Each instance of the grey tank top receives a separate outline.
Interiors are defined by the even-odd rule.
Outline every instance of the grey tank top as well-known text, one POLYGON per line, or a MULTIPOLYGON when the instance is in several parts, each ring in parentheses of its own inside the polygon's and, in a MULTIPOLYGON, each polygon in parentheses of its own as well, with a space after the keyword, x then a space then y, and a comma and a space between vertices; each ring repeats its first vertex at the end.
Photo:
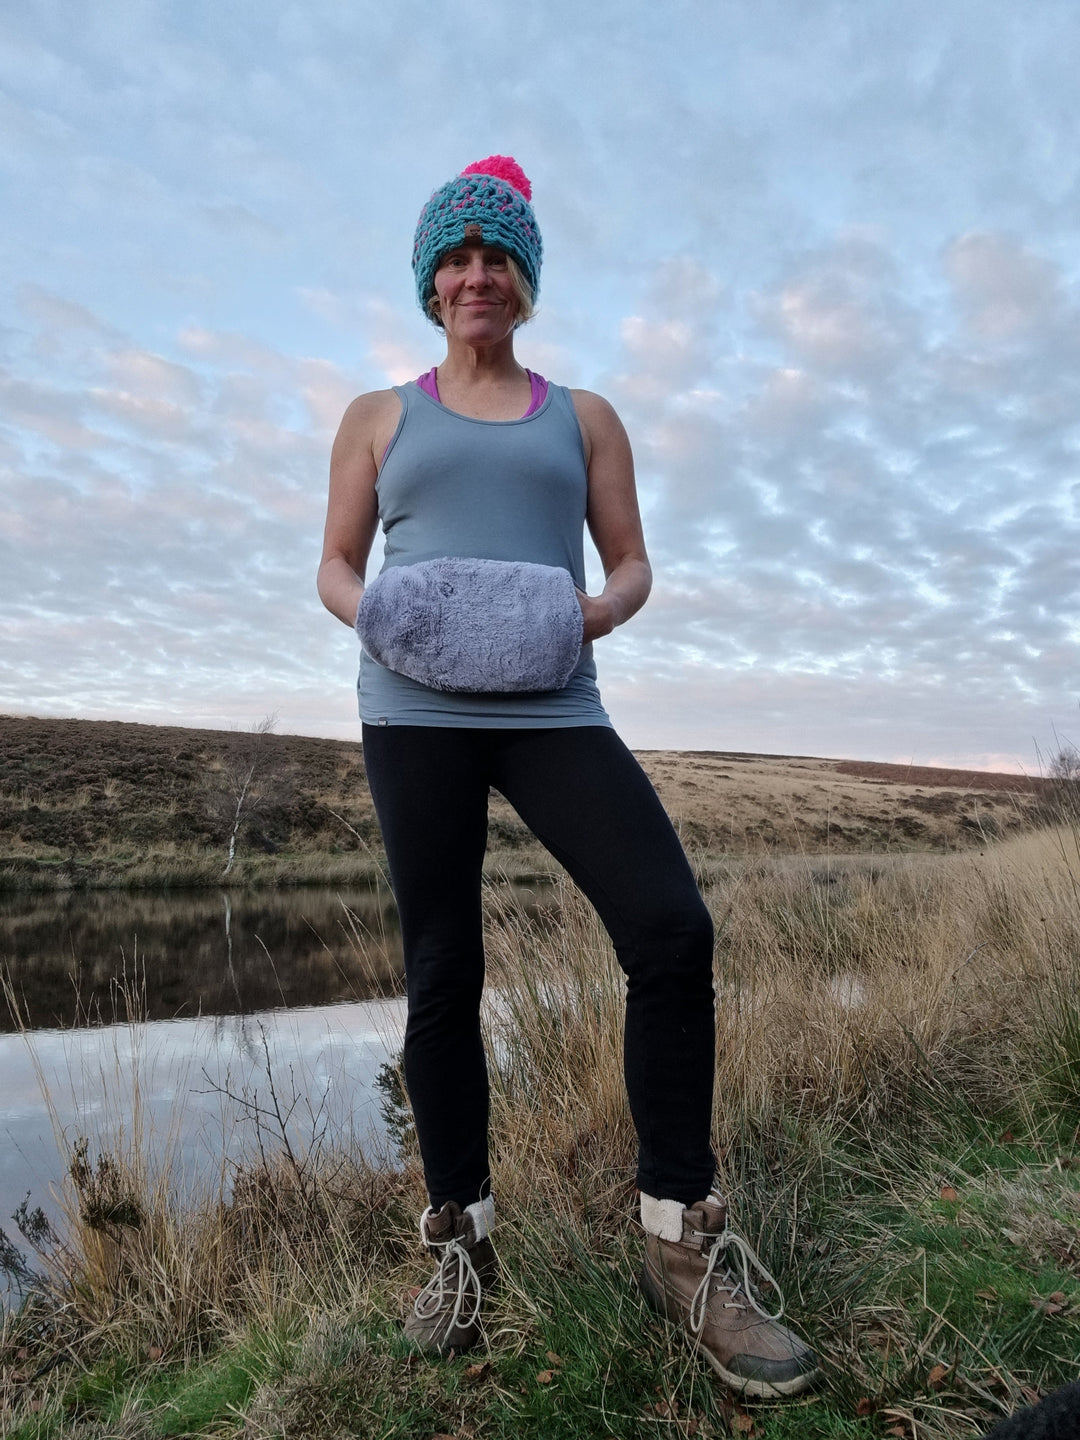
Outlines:
MULTIPOLYGON (((565 568, 583 591, 585 587, 583 540, 587 495, 587 477, 579 424, 568 389, 550 384, 546 400, 533 414, 514 421, 486 421, 458 415, 411 383, 393 388, 401 401, 401 417, 383 459, 376 486, 378 510, 386 544, 383 569, 445 557, 527 561, 565 568)), ((568 684, 562 690, 521 694, 462 694, 437 691, 383 667, 362 651, 358 686, 361 718, 367 724, 494 728, 527 728, 611 725, 597 689, 595 664, 588 644, 568 684)))

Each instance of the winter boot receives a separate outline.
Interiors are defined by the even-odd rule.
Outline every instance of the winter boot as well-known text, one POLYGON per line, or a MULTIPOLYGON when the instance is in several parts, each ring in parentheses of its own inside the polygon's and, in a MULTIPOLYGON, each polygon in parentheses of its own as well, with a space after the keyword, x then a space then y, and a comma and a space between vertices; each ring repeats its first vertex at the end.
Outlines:
POLYGON ((453 1201, 446 1202, 439 1211, 425 1209, 420 1222, 421 1239, 437 1261, 436 1271, 416 1297, 404 1326, 405 1334, 418 1349, 440 1355, 463 1352, 475 1345, 481 1334, 480 1312, 482 1297, 493 1289, 497 1276, 497 1260, 489 1237, 494 1218, 494 1202, 489 1198, 467 1206, 464 1211, 453 1201))
POLYGON ((818 1374, 814 1353, 794 1332, 779 1322, 784 1310, 782 1296, 775 1315, 764 1309, 751 1290, 751 1268, 780 1295, 778 1286, 744 1239, 729 1228, 726 1202, 716 1195, 685 1209, 678 1202, 641 1195, 642 1222, 647 1232, 641 1287, 650 1304, 684 1329, 689 1339, 730 1388, 746 1397, 769 1399, 794 1396, 810 1386, 818 1374))

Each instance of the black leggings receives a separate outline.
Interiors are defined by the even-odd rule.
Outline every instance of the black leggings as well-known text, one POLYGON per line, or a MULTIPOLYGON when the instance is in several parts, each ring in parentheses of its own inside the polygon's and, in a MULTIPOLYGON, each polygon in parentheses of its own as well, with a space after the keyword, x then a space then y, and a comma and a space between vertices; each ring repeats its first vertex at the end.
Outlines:
POLYGON ((364 725, 365 764, 389 863, 403 937, 408 1005, 403 1064, 432 1206, 476 1201, 488 1188, 488 1081, 479 1020, 484 971, 480 878, 486 845, 488 786, 496 787, 586 894, 608 931, 628 981, 624 1038, 625 1083, 639 1142, 638 1185, 646 1194, 691 1205, 708 1194, 716 1169, 710 1139, 715 1043, 711 919, 670 821, 644 772, 613 730, 603 726, 513 730, 364 725))

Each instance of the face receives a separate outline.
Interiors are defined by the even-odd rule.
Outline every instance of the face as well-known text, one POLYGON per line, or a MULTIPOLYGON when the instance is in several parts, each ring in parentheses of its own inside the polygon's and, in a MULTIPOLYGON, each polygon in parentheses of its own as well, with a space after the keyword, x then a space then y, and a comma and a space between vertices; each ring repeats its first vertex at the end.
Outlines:
POLYGON ((472 239, 446 253, 441 259, 434 277, 435 292, 439 300, 439 317, 447 335, 473 343, 487 343, 502 338, 512 330, 518 309, 518 300, 504 250, 472 239))

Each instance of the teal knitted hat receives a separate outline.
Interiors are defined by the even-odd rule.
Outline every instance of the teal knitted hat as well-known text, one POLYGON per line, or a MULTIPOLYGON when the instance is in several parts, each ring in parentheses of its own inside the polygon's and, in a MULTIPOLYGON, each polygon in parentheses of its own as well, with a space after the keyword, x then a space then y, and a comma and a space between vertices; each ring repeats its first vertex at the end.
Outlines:
POLYGON ((492 156, 468 166, 462 173, 435 191, 421 212, 414 238, 413 264, 419 304, 426 313, 427 302, 434 292, 433 279, 440 259, 448 251, 473 238, 505 250, 519 264, 535 299, 538 292, 543 243, 531 205, 531 184, 516 160, 507 156, 492 156))

